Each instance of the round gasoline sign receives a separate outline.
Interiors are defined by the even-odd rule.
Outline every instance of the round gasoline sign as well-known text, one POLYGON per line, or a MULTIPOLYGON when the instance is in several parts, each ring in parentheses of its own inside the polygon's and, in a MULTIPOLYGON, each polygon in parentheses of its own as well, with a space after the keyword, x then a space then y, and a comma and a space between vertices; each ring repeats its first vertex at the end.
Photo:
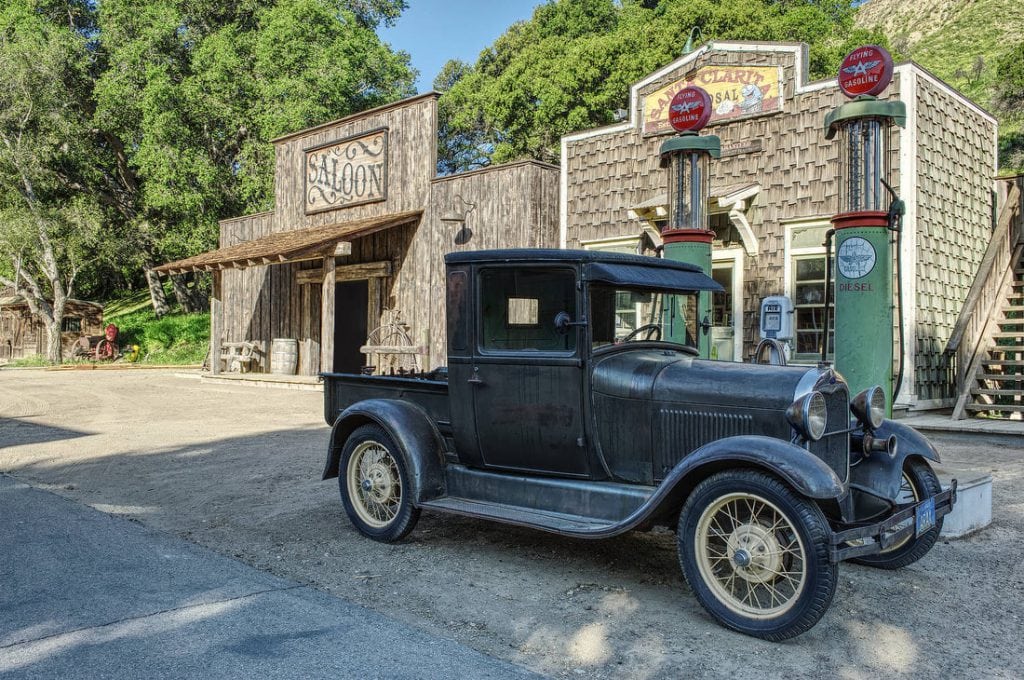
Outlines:
POLYGON ((670 102, 669 109, 669 123, 676 131, 683 132, 700 130, 706 125, 712 113, 712 104, 709 94, 702 88, 695 86, 688 86, 677 93, 670 102))
POLYGON ((839 68, 838 85, 845 95, 851 98, 866 95, 874 96, 880 94, 891 81, 893 72, 893 61, 890 55, 884 48, 872 44, 856 48, 845 57, 839 68))

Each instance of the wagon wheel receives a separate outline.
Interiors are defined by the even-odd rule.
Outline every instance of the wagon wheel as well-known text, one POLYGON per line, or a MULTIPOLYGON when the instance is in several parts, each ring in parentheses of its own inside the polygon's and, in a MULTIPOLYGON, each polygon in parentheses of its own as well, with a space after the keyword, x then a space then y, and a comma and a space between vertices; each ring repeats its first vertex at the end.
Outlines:
POLYGON ((366 346, 408 347, 409 353, 383 353, 379 354, 378 368, 382 374, 392 371, 397 372, 416 372, 420 370, 418 357, 414 350, 414 343, 406 329, 406 325, 399 320, 398 311, 388 310, 386 314, 389 321, 370 332, 367 338, 366 346))
POLYGON ((72 358, 83 358, 88 357, 91 353, 91 348, 89 338, 84 336, 77 339, 72 347, 72 358))
POLYGON ((118 346, 116 343, 104 338, 97 343, 94 356, 98 360, 113 360, 118 353, 118 346))

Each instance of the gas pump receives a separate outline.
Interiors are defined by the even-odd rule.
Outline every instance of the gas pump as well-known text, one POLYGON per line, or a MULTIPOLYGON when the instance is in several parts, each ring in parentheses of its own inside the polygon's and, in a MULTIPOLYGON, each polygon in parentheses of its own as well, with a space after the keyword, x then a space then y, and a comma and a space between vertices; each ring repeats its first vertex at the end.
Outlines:
MULTIPOLYGON (((715 233, 708 228, 707 214, 709 158, 720 158, 720 139, 716 136, 698 134, 711 117, 712 109, 711 97, 701 87, 689 86, 678 92, 670 103, 669 122, 679 134, 663 143, 660 149, 660 166, 668 168, 668 225, 662 230, 663 258, 696 265, 708 276, 712 276, 712 244, 715 233)), ((711 353, 710 320, 712 309, 710 292, 703 292, 699 294, 696 319, 700 319, 696 342, 701 357, 709 358, 711 353)), ((666 323, 671 340, 684 343, 685 325, 666 323)), ((675 309, 666 310, 667 321, 674 317, 675 309)))
MULTIPOLYGON (((830 112, 825 119, 826 139, 840 135, 839 204, 826 244, 827 252, 831 254, 831 237, 835 237, 835 362, 854 394, 878 384, 884 390, 887 415, 891 415, 893 392, 893 306, 892 232, 899 230, 898 215, 903 204, 894 196, 890 205, 887 185, 889 141, 894 125, 905 126, 906 108, 901 101, 883 101, 876 98, 890 82, 894 64, 885 49, 875 46, 863 46, 849 53, 840 66, 839 87, 851 101, 830 112)), ((823 361, 827 353, 828 335, 828 287, 826 283, 826 307, 822 349, 823 361)), ((828 266, 831 273, 833 263, 830 256, 828 266)))

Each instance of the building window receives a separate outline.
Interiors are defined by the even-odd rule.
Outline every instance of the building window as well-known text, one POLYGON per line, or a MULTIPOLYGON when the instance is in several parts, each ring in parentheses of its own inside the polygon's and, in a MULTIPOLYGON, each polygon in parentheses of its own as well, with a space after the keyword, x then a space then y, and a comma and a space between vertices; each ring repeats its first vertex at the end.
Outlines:
POLYGON ((75 317, 64 317, 62 320, 62 332, 81 332, 81 318, 75 317))
MULTIPOLYGON (((794 360, 812 360, 821 357, 824 322, 826 259, 823 253, 819 255, 804 255, 792 257, 793 300, 794 308, 794 360)), ((834 353, 834 312, 829 321, 829 357, 834 353)), ((832 300, 834 300, 834 272, 832 282, 832 300)))

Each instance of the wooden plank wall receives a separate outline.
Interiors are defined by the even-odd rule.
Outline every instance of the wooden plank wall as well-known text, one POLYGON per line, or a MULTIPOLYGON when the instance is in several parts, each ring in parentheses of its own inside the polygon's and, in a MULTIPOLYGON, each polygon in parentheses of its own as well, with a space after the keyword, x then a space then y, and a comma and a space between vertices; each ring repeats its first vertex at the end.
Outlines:
POLYGON ((423 236, 411 244, 409 260, 420 262, 412 289, 423 306, 416 318, 417 331, 425 326, 430 334, 430 366, 443 365, 446 360, 444 255, 449 252, 498 248, 535 247, 558 247, 558 168, 554 166, 534 161, 523 161, 435 179, 432 184, 430 206, 421 229, 423 236), (455 197, 476 205, 466 216, 465 226, 468 231, 460 233, 460 224, 440 220, 441 216, 463 209, 463 202, 455 197), (422 304, 428 298, 430 305, 422 304), (422 291, 430 291, 426 297, 422 291))
POLYGON ((916 91, 916 128, 919 152, 917 161, 918 193, 916 198, 917 220, 917 308, 915 373, 916 391, 920 399, 951 399, 954 395, 953 377, 943 353, 991 237, 993 213, 993 164, 995 124, 961 100, 923 77, 918 77, 916 91))
POLYGON ((296 133, 275 142, 276 163, 275 178, 276 222, 274 231, 280 231, 308 228, 368 217, 421 209, 426 205, 430 181, 436 174, 437 114, 436 95, 432 93, 409 99, 331 124, 296 133), (305 149, 356 135, 379 128, 388 128, 387 197, 384 201, 306 215, 304 209, 305 149))
MULTIPOLYGON (((0 358, 17 359, 46 354, 46 332, 44 323, 31 315, 27 304, 5 305, 0 312, 0 358)), ((65 358, 69 357, 74 344, 84 335, 93 336, 102 335, 104 327, 102 306, 71 300, 65 306, 65 318, 77 318, 81 320, 81 331, 61 332, 61 341, 65 358)))

